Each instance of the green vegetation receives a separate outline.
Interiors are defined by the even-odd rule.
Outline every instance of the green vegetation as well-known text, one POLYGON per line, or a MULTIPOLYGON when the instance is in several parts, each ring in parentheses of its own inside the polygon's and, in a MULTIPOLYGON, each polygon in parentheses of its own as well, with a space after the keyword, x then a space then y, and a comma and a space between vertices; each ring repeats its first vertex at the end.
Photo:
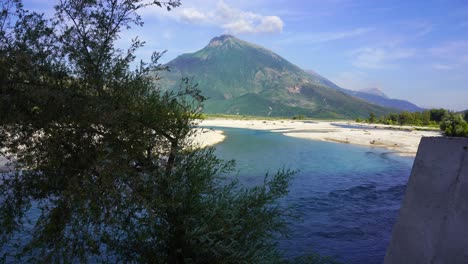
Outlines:
POLYGON ((356 119, 356 122, 360 122, 379 123, 389 125, 403 125, 426 126, 430 126, 435 127, 439 125, 443 118, 449 114, 448 110, 442 109, 432 109, 430 110, 426 110, 422 112, 410 112, 404 111, 400 113, 389 113, 391 114, 380 116, 378 119, 375 114, 371 113, 366 120, 356 119))
POLYGON ((371 123, 375 123, 376 121, 376 117, 374 113, 372 111, 369 116, 369 122, 371 123))
POLYGON ((440 125, 441 130, 443 130, 447 136, 458 137, 468 137, 468 122, 466 121, 467 117, 468 114, 465 113, 463 118, 462 114, 451 113, 443 119, 440 125))
MULTIPOLYGON (((150 64, 142 64, 135 70, 130 70, 135 51, 144 44, 135 39, 127 51, 116 50, 114 43, 123 29, 143 24, 137 12, 148 3, 136 0, 61 1, 56 8, 57 16, 52 20, 46 20, 43 15, 24 10, 19 0, 1 1, 0 26, 0 154, 11 159, 13 168, 10 172, 0 174, 0 251, 3 261, 59 263, 92 262, 198 263, 283 263, 274 238, 285 234, 290 212, 279 205, 278 199, 287 194, 292 172, 281 170, 258 187, 247 190, 226 175, 233 171, 233 162, 223 162, 215 157, 212 148, 191 151, 189 138, 200 114, 197 110, 205 99, 187 78, 182 81, 182 88, 174 92, 160 92, 155 87, 153 76, 161 69, 157 62, 161 54, 155 53, 150 64)), ((180 5, 179 0, 153 3, 170 9, 180 5)))
POLYGON ((305 116, 301 115, 296 115, 298 116, 293 116, 292 119, 295 120, 302 120, 306 119, 305 116))
POLYGON ((289 117, 301 115, 308 117, 327 119, 353 119, 357 117, 365 117, 371 112, 382 115, 398 110, 378 106, 348 95, 341 91, 328 87, 329 82, 305 72, 278 55, 266 49, 228 35, 223 35, 212 40, 205 48, 193 53, 181 55, 167 64, 171 71, 163 74, 161 80, 161 86, 165 89, 179 88, 179 79, 184 76, 193 76, 193 80, 199 84, 203 94, 209 98, 204 105, 204 113, 258 116, 289 117))
POLYGON ((355 120, 358 122, 379 123, 389 125, 409 125, 418 126, 435 127, 439 128, 444 132, 446 136, 461 137, 468 137, 468 113, 454 113, 444 109, 432 109, 430 110, 426 110, 422 112, 409 112, 393 113, 376 119, 375 114, 371 113, 368 119, 364 120, 359 118, 355 120))

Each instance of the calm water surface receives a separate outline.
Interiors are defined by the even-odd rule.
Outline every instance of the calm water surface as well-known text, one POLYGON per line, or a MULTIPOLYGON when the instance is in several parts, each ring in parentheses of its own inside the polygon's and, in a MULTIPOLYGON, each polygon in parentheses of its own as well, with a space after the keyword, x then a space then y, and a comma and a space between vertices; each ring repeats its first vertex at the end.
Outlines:
POLYGON ((279 168, 283 167, 300 170, 293 180, 289 195, 285 199, 285 203, 294 205, 302 216, 302 221, 291 224, 291 237, 280 241, 280 247, 291 257, 314 252, 333 257, 345 263, 382 263, 391 234, 391 230, 396 220, 401 201, 414 159, 395 155, 383 149, 315 141, 284 136, 279 133, 244 129, 222 128, 227 136, 225 141, 217 145, 217 155, 224 159, 235 159, 239 171, 238 176, 242 183, 248 186, 260 184, 266 172, 274 173, 279 168))

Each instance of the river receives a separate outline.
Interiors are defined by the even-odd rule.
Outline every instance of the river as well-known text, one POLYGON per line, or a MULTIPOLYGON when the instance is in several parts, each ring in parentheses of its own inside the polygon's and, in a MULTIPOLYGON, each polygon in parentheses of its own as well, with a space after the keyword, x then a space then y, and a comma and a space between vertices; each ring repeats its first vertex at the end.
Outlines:
POLYGON ((279 241, 279 246, 289 258, 313 252, 332 257, 344 263, 382 263, 391 235, 392 228, 395 222, 414 158, 398 156, 384 149, 317 141, 288 137, 278 133, 245 129, 223 128, 215 128, 224 130, 227 139, 216 146, 216 154, 223 159, 235 159, 238 171, 237 176, 244 185, 251 186, 261 183, 266 172, 274 173, 278 169, 284 167, 299 170, 291 185, 290 192, 284 200, 285 204, 294 206, 301 215, 302 220, 290 224, 291 237, 279 241))

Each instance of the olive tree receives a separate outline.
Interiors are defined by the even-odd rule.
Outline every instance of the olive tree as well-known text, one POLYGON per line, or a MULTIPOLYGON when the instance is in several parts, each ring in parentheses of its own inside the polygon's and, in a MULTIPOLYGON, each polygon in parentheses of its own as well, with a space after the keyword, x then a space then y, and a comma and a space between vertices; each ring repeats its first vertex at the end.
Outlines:
POLYGON ((180 5, 179 0, 157 1, 131 0, 62 0, 55 6, 56 14, 53 18, 25 10, 20 0, 2 0, 0 20, 0 154, 11 161, 9 171, 0 173, 0 251, 4 261, 60 262, 129 261, 163 263, 231 263, 236 262, 265 263, 280 262, 280 252, 276 249, 274 238, 285 233, 288 211, 281 207, 278 200, 287 193, 291 172, 285 169, 266 179, 263 185, 246 189, 228 175, 233 172, 234 164, 217 159, 212 148, 197 149, 190 141, 204 98, 194 84, 187 79, 181 80, 178 91, 160 91, 157 85, 157 72, 166 68, 158 63, 161 53, 154 53, 150 61, 134 68, 135 51, 144 44, 136 38, 126 51, 114 46, 123 30, 143 24, 138 12, 149 6, 158 6, 170 10, 180 5))

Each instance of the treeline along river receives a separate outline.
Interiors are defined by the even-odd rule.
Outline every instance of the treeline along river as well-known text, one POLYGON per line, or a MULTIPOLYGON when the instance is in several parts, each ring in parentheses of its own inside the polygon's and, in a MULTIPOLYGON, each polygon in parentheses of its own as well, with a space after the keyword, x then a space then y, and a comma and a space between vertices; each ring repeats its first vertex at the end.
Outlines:
POLYGON ((295 176, 288 195, 283 201, 285 205, 293 205, 303 220, 290 224, 291 236, 278 242, 289 258, 313 252, 333 257, 340 262, 349 263, 382 263, 391 237, 392 228, 396 220, 414 158, 398 156, 384 149, 315 141, 284 136, 280 133, 244 129, 224 128, 215 128, 225 130, 226 140, 215 147, 218 157, 228 160, 235 159, 238 171, 237 176, 244 185, 251 186, 262 183, 266 172, 275 173, 277 169, 284 167, 300 170, 295 176))

